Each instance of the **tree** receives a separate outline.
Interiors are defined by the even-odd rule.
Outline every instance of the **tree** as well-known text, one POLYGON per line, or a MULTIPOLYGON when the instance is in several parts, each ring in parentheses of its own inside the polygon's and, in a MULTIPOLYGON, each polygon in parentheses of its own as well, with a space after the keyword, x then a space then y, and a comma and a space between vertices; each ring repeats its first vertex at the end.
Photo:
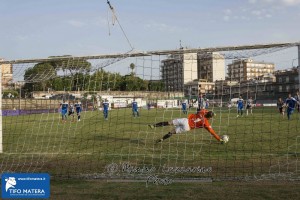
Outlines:
POLYGON ((26 70, 25 69, 24 79, 26 83, 24 87, 25 90, 26 88, 29 92, 32 91, 34 90, 32 89, 39 90, 45 90, 47 86, 48 87, 51 87, 51 79, 56 77, 57 75, 57 73, 55 69, 52 64, 48 62, 43 62, 45 63, 39 63, 37 64, 33 67, 26 70), (34 86, 36 88, 33 88, 33 84, 34 86))
POLYGON ((135 65, 136 64, 132 63, 130 64, 131 74, 133 77, 135 75, 133 71, 134 71, 135 67, 135 65))
POLYGON ((91 63, 85 60, 81 59, 73 59, 72 57, 72 59, 61 61, 56 62, 56 66, 64 71, 69 71, 71 75, 71 76, 77 73, 83 73, 85 74, 90 72, 91 68, 91 63))
POLYGON ((107 72, 102 69, 100 69, 93 74, 91 75, 89 83, 90 85, 90 89, 88 90, 96 91, 115 90, 120 90, 121 85, 123 78, 119 73, 115 73, 107 72))
POLYGON ((26 89, 30 92, 34 90, 46 90, 46 87, 52 88, 56 90, 76 90, 79 88, 83 90, 89 89, 85 83, 86 80, 90 80, 87 77, 91 69, 91 63, 85 60, 81 59, 75 59, 71 58, 67 60, 55 60, 39 63, 34 66, 35 67, 30 68, 25 71, 24 79, 26 83, 23 89, 26 89), (65 76, 61 77, 56 77, 60 70, 69 72, 69 74, 65 76))
POLYGON ((108 90, 117 91, 164 91, 164 86, 163 82, 156 80, 144 80, 134 74, 135 65, 133 63, 129 64, 132 71, 130 74, 123 76, 118 73, 113 73, 106 71, 101 68, 93 73, 90 73, 91 65, 89 62, 85 61, 79 62, 79 65, 75 64, 74 60, 66 64, 65 61, 54 61, 41 63, 37 64, 33 67, 26 70, 25 72, 24 79, 27 83, 26 83, 24 88, 29 92, 33 91, 44 90, 48 87, 53 89, 57 91, 77 91, 77 90, 90 92, 95 91, 104 91, 108 90), (66 74, 63 76, 59 76, 56 74, 62 74, 62 70, 67 70, 71 73, 66 74), (83 68, 77 68, 80 64, 83 68))
POLYGON ((123 78, 122 82, 120 86, 120 90, 123 91, 146 91, 148 86, 148 81, 141 79, 141 78, 130 75, 124 75, 123 78))
POLYGON ((154 80, 156 81, 151 80, 150 82, 149 80, 148 89, 150 91, 164 91, 164 84, 163 82, 159 80, 154 80))

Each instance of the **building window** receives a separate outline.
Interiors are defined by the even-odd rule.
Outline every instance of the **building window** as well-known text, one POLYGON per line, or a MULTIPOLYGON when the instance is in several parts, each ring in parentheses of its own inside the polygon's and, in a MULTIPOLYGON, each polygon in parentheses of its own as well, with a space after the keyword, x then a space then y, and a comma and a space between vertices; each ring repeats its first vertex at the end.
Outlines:
POLYGON ((279 77, 278 82, 281 83, 282 81, 282 77, 279 77))
POLYGON ((279 92, 282 92, 282 86, 279 86, 279 92))
POLYGON ((286 92, 289 92, 290 90, 290 86, 288 84, 286 87, 286 92))
POLYGON ((289 81, 289 77, 286 77, 286 83, 290 82, 289 81))

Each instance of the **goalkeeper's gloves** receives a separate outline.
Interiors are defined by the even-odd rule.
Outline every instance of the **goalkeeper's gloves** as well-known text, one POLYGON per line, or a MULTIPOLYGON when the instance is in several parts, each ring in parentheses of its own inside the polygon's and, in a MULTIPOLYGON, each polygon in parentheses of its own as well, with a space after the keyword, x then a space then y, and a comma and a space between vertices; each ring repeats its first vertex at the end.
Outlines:
POLYGON ((156 139, 156 144, 157 144, 163 141, 163 139, 158 139, 157 141, 156 139))

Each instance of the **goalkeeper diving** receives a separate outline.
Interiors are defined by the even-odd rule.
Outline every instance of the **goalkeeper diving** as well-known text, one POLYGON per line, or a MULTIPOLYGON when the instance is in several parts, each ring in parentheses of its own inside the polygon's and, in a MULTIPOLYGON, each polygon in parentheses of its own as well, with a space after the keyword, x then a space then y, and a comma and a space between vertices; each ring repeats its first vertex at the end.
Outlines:
POLYGON ((151 128, 167 126, 174 126, 174 128, 161 138, 162 139, 157 140, 157 143, 161 142, 167 139, 173 135, 173 134, 177 134, 190 131, 190 130, 200 128, 204 128, 218 141, 222 144, 226 143, 212 128, 208 120, 214 117, 215 113, 214 112, 203 109, 196 114, 189 114, 187 118, 180 118, 167 122, 161 122, 154 124, 147 125, 151 128))

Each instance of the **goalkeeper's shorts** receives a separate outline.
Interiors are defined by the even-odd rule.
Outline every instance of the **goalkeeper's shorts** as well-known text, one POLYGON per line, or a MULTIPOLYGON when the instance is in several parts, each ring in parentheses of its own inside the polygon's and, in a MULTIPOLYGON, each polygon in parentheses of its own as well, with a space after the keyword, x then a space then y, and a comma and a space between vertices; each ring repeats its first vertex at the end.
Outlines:
POLYGON ((181 118, 177 119, 174 119, 172 122, 175 127, 175 130, 176 134, 185 132, 190 131, 190 127, 188 123, 188 119, 186 118, 181 118))

